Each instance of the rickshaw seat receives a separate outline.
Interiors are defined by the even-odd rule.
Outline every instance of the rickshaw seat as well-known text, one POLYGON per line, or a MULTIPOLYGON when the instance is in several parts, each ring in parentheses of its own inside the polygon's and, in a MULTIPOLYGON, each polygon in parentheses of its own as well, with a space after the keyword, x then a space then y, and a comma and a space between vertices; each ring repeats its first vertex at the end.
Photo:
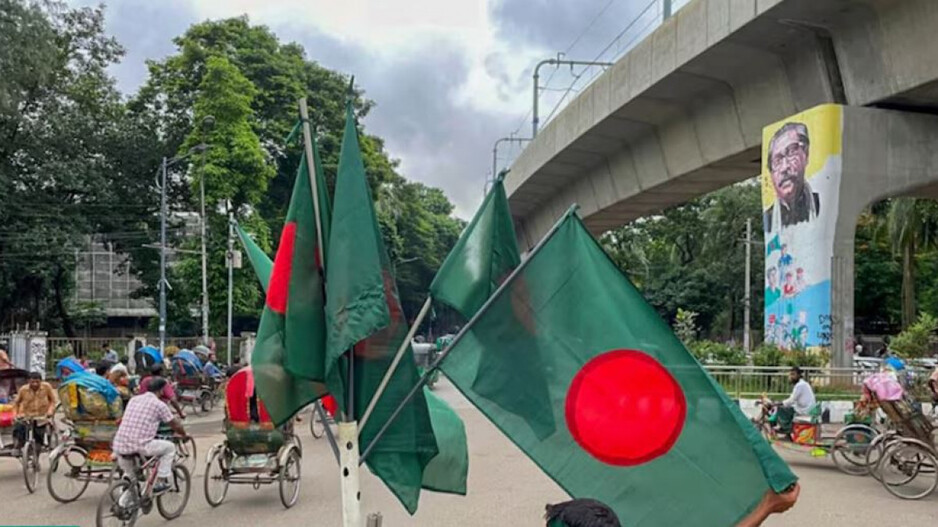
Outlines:
POLYGON ((809 410, 806 415, 796 415, 793 420, 794 423, 805 424, 819 424, 821 420, 821 407, 820 403, 815 403, 809 410))

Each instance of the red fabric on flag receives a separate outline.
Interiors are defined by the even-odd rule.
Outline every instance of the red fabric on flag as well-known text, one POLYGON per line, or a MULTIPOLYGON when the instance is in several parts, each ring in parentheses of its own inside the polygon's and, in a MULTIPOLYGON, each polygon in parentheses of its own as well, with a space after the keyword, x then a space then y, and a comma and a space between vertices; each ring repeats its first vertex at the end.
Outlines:
POLYGON ((289 286, 292 267, 297 224, 292 221, 284 225, 280 240, 280 244, 275 258, 266 298, 266 305, 273 311, 280 314, 285 314, 289 293, 289 286))

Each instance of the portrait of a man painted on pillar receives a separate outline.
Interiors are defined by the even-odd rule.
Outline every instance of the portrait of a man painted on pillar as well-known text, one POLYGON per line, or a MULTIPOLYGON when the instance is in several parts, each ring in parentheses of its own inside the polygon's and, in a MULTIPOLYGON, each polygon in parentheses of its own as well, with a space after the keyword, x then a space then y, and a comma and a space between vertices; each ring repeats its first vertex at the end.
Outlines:
POLYGON ((804 349, 829 346, 831 338, 830 268, 838 206, 842 159, 841 151, 842 117, 840 108, 834 105, 821 105, 770 125, 763 130, 762 173, 763 222, 765 246, 765 340, 786 349, 804 349))

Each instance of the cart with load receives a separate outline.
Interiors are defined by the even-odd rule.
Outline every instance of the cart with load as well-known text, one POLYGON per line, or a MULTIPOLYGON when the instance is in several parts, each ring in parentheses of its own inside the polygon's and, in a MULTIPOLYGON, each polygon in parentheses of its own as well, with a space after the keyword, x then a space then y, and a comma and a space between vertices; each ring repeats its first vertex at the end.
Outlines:
POLYGON ((123 404, 118 392, 107 380, 90 373, 76 375, 72 374, 59 385, 58 394, 68 428, 64 441, 49 454, 49 468, 46 478, 50 494, 57 502, 68 503, 81 497, 90 482, 108 483, 114 465, 112 461, 111 443, 118 427, 118 421, 123 411, 123 404))

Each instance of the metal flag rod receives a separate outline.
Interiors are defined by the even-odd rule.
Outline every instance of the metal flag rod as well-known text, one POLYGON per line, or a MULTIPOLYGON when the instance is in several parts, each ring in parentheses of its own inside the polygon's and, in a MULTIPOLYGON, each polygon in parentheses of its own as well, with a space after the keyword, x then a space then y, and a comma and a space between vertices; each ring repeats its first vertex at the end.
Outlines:
MULTIPOLYGON (((314 404, 314 411, 323 424, 323 425, 327 439, 334 454, 337 464, 341 465, 340 454, 336 438, 329 424, 327 415, 323 408, 320 400, 314 404)), ((315 419, 317 416, 311 416, 310 419, 315 419)))
POLYGON ((385 390, 390 380, 397 368, 403 356, 421 323, 429 311, 432 303, 432 297, 428 296, 416 318, 398 349, 392 362, 389 366, 382 380, 370 401, 359 422, 359 436, 364 428, 378 401, 385 390))
POLYGON ((451 351, 489 308, 507 289, 519 274, 523 271, 533 258, 546 244, 560 228, 566 218, 572 214, 578 209, 578 205, 574 204, 561 216, 530 252, 528 256, 515 268, 456 335, 448 346, 425 372, 387 420, 369 444, 360 457, 360 463, 364 463, 370 453, 405 407, 426 384, 433 373, 447 357, 451 351))
POLYGON ((312 144, 312 136, 309 123, 309 116, 307 102, 305 96, 299 100, 300 115, 301 115, 304 144, 304 151, 307 161, 307 170, 311 185, 316 227, 317 239, 317 252, 320 264, 319 263, 320 270, 324 276, 323 239, 321 221, 318 183, 315 172, 315 168, 316 164, 312 144))

